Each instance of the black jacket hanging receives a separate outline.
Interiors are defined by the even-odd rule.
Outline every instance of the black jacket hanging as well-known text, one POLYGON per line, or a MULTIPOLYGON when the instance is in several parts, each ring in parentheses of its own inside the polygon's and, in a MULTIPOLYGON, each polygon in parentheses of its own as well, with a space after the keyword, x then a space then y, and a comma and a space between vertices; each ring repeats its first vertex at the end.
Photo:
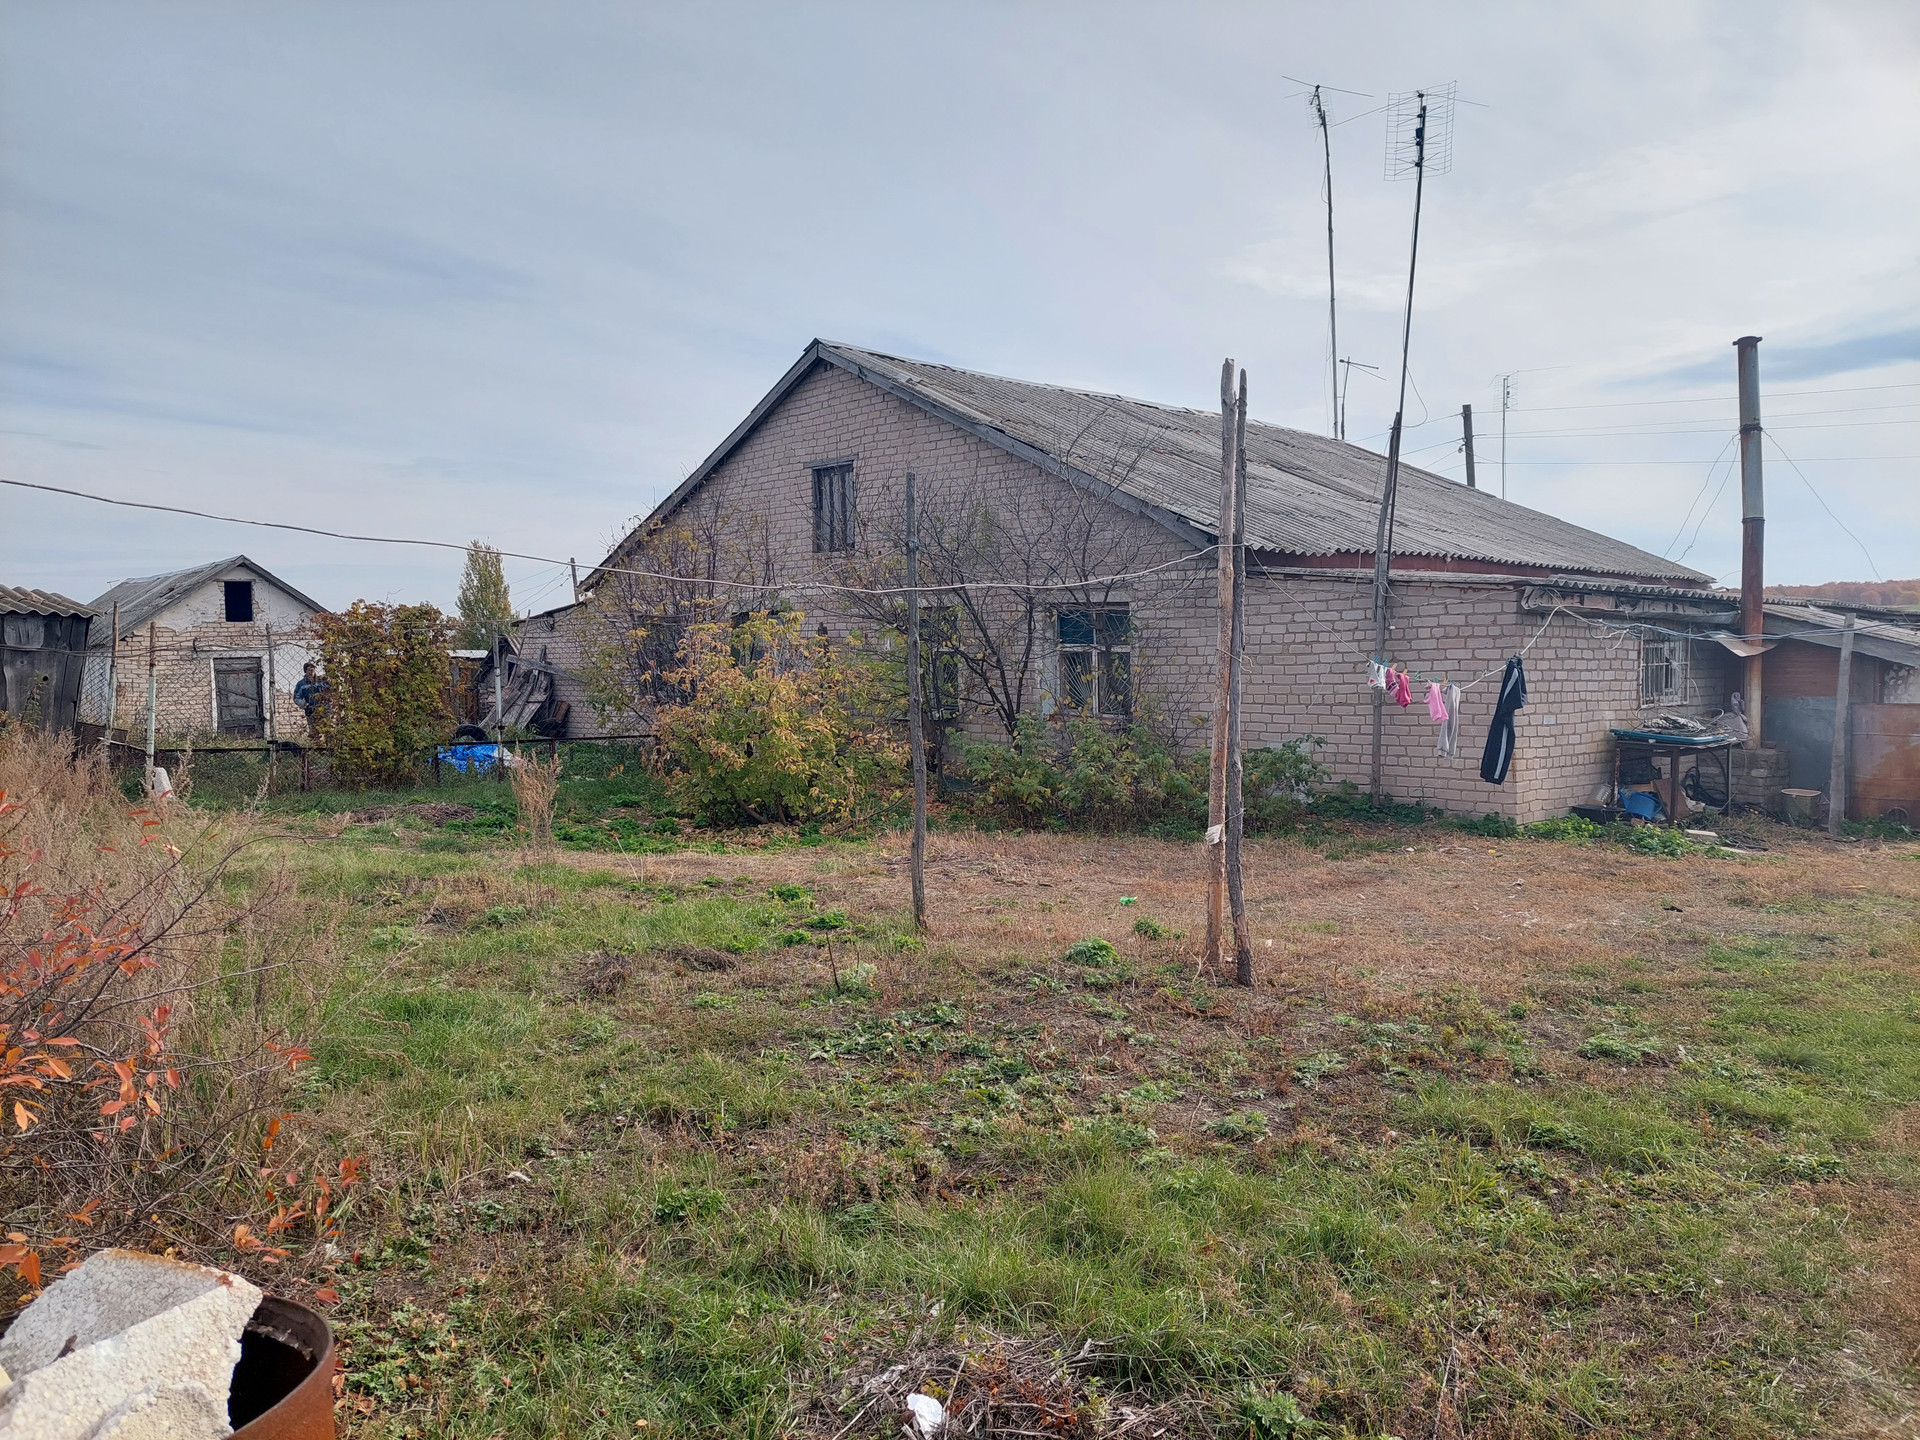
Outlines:
POLYGON ((1480 768, 1480 776, 1486 782, 1497 785, 1505 782, 1513 752, 1515 740, 1514 713, 1527 703, 1526 680, 1521 656, 1516 655, 1507 662, 1494 716, 1487 739, 1480 768))

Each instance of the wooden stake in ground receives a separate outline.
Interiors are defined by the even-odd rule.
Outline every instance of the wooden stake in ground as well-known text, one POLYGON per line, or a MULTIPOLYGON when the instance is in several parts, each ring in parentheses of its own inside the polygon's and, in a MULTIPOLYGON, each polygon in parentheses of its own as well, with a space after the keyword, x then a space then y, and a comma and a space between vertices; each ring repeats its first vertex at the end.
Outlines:
POLYGON ((147 729, 145 753, 145 782, 150 794, 154 783, 156 730, 157 726, 157 622, 150 620, 147 689, 147 729))
POLYGON ((1216 681, 1212 725, 1208 827, 1206 837, 1210 875, 1204 963, 1217 971, 1223 962, 1227 877, 1225 841, 1233 639, 1234 562, 1232 541, 1235 531, 1237 408, 1234 386, 1234 361, 1224 361, 1221 379, 1222 429, 1221 473, 1221 507, 1216 549, 1219 620, 1216 681))
POLYGON ((1243 762, 1240 728, 1247 573, 1246 548, 1246 463, 1247 383, 1244 370, 1241 374, 1235 419, 1234 528, 1232 533, 1233 585, 1230 686, 1229 693, 1225 855, 1227 898, 1232 921, 1237 983, 1246 987, 1254 984, 1252 945, 1245 907, 1241 857, 1244 823, 1243 762))
POLYGON ((907 644, 908 695, 909 707, 908 724, 913 786, 913 809, 910 863, 913 912, 916 929, 926 930, 925 863, 927 812, 927 775, 922 707, 923 702, 920 649, 919 544, 917 537, 914 474, 908 471, 905 484, 906 564, 908 600, 907 644))
POLYGON ((1838 661, 1836 697, 1831 752, 1828 815, 1827 827, 1830 834, 1837 837, 1841 832, 1845 817, 1847 784, 1847 750, 1850 722, 1850 672, 1855 639, 1855 616, 1849 615, 1842 635, 1838 661))

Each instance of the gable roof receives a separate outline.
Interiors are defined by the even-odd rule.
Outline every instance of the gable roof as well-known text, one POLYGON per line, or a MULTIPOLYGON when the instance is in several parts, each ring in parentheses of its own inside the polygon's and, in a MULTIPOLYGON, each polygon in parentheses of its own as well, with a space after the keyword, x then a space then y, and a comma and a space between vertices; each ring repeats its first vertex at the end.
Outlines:
MULTIPOLYGON (((1219 512, 1220 415, 1106 394, 1014 380, 817 340, 733 432, 649 517, 648 525, 662 520, 715 471, 817 365, 833 365, 1048 471, 1107 492, 1123 507, 1155 519, 1198 545, 1212 543, 1219 512), (1106 462, 1087 469, 1089 456, 1106 456, 1106 462)), ((1394 554, 1691 584, 1707 583, 1711 577, 1620 541, 1401 462, 1396 503, 1394 554)), ((1370 555, 1374 545, 1386 458, 1362 446, 1248 419, 1247 541, 1257 549, 1301 556, 1370 555)))
MULTIPOLYGON (((324 614, 324 607, 244 555, 238 555, 199 566, 160 575, 122 581, 94 600, 91 608, 103 616, 110 615, 116 602, 119 606, 119 639, 125 637, 208 582, 223 576, 229 570, 243 566, 272 583, 305 607, 324 614)), ((101 643, 107 642, 103 633, 101 643)))

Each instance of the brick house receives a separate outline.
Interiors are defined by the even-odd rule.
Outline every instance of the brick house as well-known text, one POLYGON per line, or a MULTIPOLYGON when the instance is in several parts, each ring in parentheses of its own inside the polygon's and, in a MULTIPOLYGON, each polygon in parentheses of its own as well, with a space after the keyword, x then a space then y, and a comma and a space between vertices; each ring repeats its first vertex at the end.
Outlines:
POLYGON ((313 658, 308 623, 323 610, 319 604, 242 554, 186 570, 120 582, 91 603, 97 614, 82 701, 82 720, 126 731, 143 731, 146 722, 149 637, 155 665, 157 731, 167 738, 300 739, 306 735, 305 718, 291 696, 307 661, 313 658), (109 623, 118 605, 118 626, 109 623))
MULTIPOLYGON (((883 573, 900 548, 901 478, 916 472, 930 590, 944 580, 990 578, 1010 596, 1047 583, 1035 644, 1014 660, 996 706, 971 671, 954 679, 954 726, 984 736, 1004 734, 1006 709, 1151 716, 1187 744, 1203 746, 1217 627, 1211 547, 1219 509, 1219 415, 987 375, 816 341, 729 436, 583 581, 584 603, 539 617, 538 642, 567 667, 594 648, 606 595, 653 537, 697 512, 749 550, 755 604, 778 595, 832 634, 874 633, 857 595, 827 587, 883 573), (932 534, 961 537, 984 528, 994 537, 965 564, 942 571, 932 534), (1095 586, 1062 582, 1120 575, 1095 586)), ((1440 759, 1425 705, 1387 706, 1384 749, 1386 789, 1460 814, 1494 812, 1531 822, 1593 799, 1611 774, 1611 730, 1654 712, 1717 713, 1739 683, 1737 662, 1710 637, 1735 619, 1734 599, 1697 570, 1428 472, 1402 465, 1391 571, 1388 661, 1425 678, 1463 685, 1457 756, 1440 759), (1504 662, 1523 648, 1530 690, 1507 783, 1483 783, 1477 769, 1504 662)), ((1335 778, 1367 783, 1370 751, 1371 579, 1383 456, 1358 446, 1250 420, 1247 428, 1249 583, 1243 734, 1251 747, 1317 734, 1335 778)), ((575 734, 591 731, 591 711, 577 703, 575 734)))

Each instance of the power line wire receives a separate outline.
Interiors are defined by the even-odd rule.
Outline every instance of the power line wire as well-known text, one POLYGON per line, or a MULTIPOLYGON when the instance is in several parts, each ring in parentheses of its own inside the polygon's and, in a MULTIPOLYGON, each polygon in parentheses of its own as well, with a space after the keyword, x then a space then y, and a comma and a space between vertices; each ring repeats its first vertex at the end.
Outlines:
MULTIPOLYGON (((230 516, 183 507, 108 497, 63 487, 0 477, 0 485, 64 495, 110 505, 357 542, 468 551, 468 544, 435 540, 351 534, 291 523, 230 516)), ((908 587, 866 587, 807 580, 770 585, 748 581, 731 581, 601 564, 591 574, 632 576, 678 583, 763 593, 775 589, 796 593, 837 593, 884 596, 909 594, 908 587)), ((1120 574, 1077 578, 1055 582, 977 581, 922 585, 922 593, 985 590, 1069 591, 1146 577, 1193 561, 1215 552, 1217 545, 1207 545, 1147 568, 1120 574)), ((534 554, 496 550, 501 557, 564 567, 573 562, 534 554)))
POLYGON ((1796 462, 1764 428, 1763 432, 1773 444, 1775 449, 1801 479, 1806 487, 1837 526, 1853 540, 1863 553, 1877 582, 1883 579, 1871 555, 1864 543, 1838 517, 1796 462))

